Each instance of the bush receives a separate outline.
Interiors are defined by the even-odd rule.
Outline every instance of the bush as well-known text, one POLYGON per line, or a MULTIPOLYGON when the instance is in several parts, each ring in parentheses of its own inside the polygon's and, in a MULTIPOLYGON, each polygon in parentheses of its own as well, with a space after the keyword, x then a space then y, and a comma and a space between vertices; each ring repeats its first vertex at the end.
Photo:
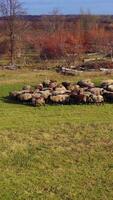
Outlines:
POLYGON ((52 46, 47 46, 49 47, 44 47, 42 50, 40 55, 41 59, 56 59, 62 57, 64 54, 62 50, 59 46, 54 46, 56 47, 52 46))

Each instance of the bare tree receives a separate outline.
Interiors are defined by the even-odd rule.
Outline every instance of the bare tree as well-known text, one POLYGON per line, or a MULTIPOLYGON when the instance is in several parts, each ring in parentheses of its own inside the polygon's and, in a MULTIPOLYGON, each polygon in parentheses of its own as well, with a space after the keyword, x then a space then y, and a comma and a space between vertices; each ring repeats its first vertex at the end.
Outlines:
POLYGON ((90 11, 85 12, 81 10, 80 19, 80 35, 81 33, 80 37, 82 38, 83 46, 84 50, 87 51, 87 50, 90 51, 90 46, 92 42, 92 38, 90 38, 90 33, 93 28, 97 26, 96 25, 98 22, 99 17, 91 14, 90 11))
POLYGON ((49 34, 60 31, 60 30, 64 28, 65 18, 64 14, 63 16, 62 13, 57 9, 55 9, 47 15, 43 16, 42 18, 42 22, 43 26, 45 29, 45 31, 49 33, 49 34))
POLYGON ((21 20, 21 18, 24 14, 25 13, 23 7, 22 9, 22 5, 19 0, 0 0, 0 13, 3 18, 5 29, 5 33, 3 34, 6 34, 8 38, 9 45, 10 61, 13 66, 15 64, 16 52, 16 43, 18 37, 19 39, 20 30, 18 30, 18 26, 20 28, 19 24, 19 20, 21 20))

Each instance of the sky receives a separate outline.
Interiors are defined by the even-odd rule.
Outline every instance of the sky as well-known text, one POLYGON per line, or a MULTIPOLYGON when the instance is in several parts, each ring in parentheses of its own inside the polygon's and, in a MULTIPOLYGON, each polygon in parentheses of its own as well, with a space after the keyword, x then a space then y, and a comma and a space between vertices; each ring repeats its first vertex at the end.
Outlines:
POLYGON ((113 0, 22 0, 23 4, 24 2, 24 7, 25 7, 29 15, 30 14, 34 15, 45 14, 49 14, 53 11, 51 10, 56 10, 56 9, 60 11, 60 13, 65 14, 79 14, 81 9, 82 10, 85 12, 90 11, 90 13, 95 14, 113 14, 113 0))

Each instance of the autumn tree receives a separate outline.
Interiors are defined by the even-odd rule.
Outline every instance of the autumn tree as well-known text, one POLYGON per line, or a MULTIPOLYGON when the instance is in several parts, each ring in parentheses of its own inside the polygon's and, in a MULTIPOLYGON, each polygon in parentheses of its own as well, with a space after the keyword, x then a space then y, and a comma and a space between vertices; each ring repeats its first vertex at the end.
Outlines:
POLYGON ((23 32, 22 26, 21 28, 20 23, 20 19, 22 22, 22 19, 21 19, 24 14, 25 13, 21 3, 19 0, 0 0, 0 13, 3 18, 4 25, 5 29, 4 33, 6 36, 8 41, 7 41, 9 45, 10 62, 13 66, 15 64, 16 58, 16 45, 17 41, 20 37, 19 36, 21 35, 19 34, 23 32))
POLYGON ((79 23, 80 23, 80 39, 81 37, 83 47, 85 52, 89 52, 91 51, 91 47, 93 38, 91 36, 91 32, 94 27, 96 27, 96 26, 98 23, 98 18, 99 20, 98 16, 95 16, 90 13, 90 11, 87 12, 81 11, 79 23))

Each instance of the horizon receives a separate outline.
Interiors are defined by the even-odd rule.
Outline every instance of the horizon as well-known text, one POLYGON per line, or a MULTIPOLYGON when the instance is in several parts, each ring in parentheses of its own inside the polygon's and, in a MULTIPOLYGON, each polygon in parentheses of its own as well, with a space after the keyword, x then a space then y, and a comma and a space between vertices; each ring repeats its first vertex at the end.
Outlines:
POLYGON ((51 14, 53 10, 59 10, 60 13, 64 15, 77 15, 81 13, 81 11, 86 12, 86 13, 89 12, 92 14, 97 15, 113 15, 113 0, 108 0, 107 2, 104 0, 99 2, 96 0, 95 1, 93 0, 73 0, 67 1, 69 0, 32 0, 32 2, 28 3, 28 0, 23 0, 24 6, 27 11, 29 15, 49 15, 51 14))

